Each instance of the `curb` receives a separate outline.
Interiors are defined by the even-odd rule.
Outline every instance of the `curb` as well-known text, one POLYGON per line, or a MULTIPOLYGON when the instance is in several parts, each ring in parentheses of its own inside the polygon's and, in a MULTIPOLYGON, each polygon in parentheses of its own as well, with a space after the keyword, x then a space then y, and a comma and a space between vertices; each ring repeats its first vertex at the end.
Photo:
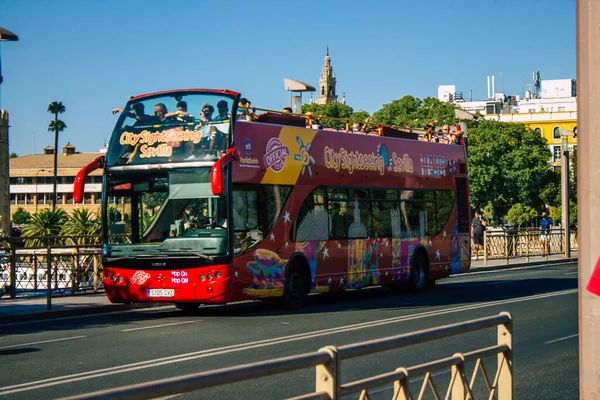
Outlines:
POLYGON ((526 262, 522 262, 511 264, 500 265, 492 266, 483 266, 469 269, 466 273, 471 273, 485 271, 489 271, 509 269, 519 267, 528 266, 532 266, 548 264, 559 264, 563 263, 576 262, 578 261, 578 257, 572 257, 566 259, 534 261, 526 262))
POLYGON ((89 315, 109 313, 119 311, 127 311, 132 310, 158 307, 162 307, 167 305, 171 305, 171 303, 132 303, 128 304, 113 304, 94 306, 86 306, 81 308, 77 308, 65 310, 47 311, 28 314, 22 314, 6 316, 0 316, 0 324, 5 324, 9 323, 47 320, 51 319, 68 317, 89 315))

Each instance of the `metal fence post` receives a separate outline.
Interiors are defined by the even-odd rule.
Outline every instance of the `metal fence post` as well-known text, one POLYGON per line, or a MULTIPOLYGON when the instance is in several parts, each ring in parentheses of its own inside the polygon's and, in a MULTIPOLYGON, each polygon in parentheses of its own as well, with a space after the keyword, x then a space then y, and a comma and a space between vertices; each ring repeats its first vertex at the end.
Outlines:
POLYGON ((464 358, 461 353, 456 353, 453 357, 461 357, 461 363, 452 365, 451 372, 451 386, 449 389, 451 392, 451 400, 465 400, 466 390, 465 392, 464 369, 464 358))
POLYGON ((339 356, 337 347, 333 346, 327 346, 318 350, 321 352, 327 352, 330 356, 330 360, 328 364, 321 364, 316 366, 316 392, 326 392, 332 400, 339 400, 339 356))
POLYGON ((16 296, 16 259, 16 247, 11 239, 9 241, 10 257, 10 286, 9 290, 10 294, 10 298, 15 298, 16 296))
POLYGON ((526 256, 526 262, 529 262, 529 249, 531 242, 531 235, 530 231, 526 231, 525 234, 526 235, 525 238, 526 256))
POLYGON ((394 382, 394 393, 393 400, 408 400, 413 398, 410 392, 409 385, 408 371, 404 368, 397 368, 395 371, 403 374, 404 376, 403 378, 394 382))
POLYGON ((487 244, 489 236, 487 232, 487 231, 484 230, 484 242, 483 244, 484 254, 483 256, 484 266, 487 266, 487 244))
POLYGON ((52 282, 51 276, 52 278, 52 270, 51 263, 52 259, 51 252, 51 247, 48 243, 47 248, 47 264, 46 268, 47 282, 47 310, 51 312, 51 302, 52 290, 51 286, 52 282))
POLYGON ((512 345, 512 339, 513 321, 509 312, 502 312, 499 314, 507 315, 510 319, 506 324, 498 325, 497 330, 497 335, 498 345, 505 345, 510 349, 505 352, 498 354, 497 359, 498 365, 497 370, 498 378, 497 389, 498 398, 505 400, 512 400, 513 388, 512 345))
POLYGON ((509 262, 509 236, 507 231, 504 231, 503 233, 505 244, 505 251, 506 263, 508 266, 509 262))

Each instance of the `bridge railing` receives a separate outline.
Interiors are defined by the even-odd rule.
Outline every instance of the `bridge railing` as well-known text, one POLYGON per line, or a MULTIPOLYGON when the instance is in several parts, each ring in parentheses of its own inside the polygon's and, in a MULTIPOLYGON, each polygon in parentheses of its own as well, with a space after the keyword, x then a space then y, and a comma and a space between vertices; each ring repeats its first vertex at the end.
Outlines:
POLYGON ((512 320, 509 313, 503 312, 496 315, 395 336, 337 347, 328 346, 314 352, 170 378, 69 397, 68 400, 113 399, 148 399, 167 396, 309 368, 315 368, 315 388, 313 392, 291 398, 295 400, 320 399, 339 399, 343 396, 358 394, 360 399, 368 399, 374 389, 393 385, 393 399, 423 399, 427 393, 431 397, 458 400, 479 398, 479 392, 475 393, 477 378, 481 377, 483 383, 477 384, 477 390, 484 389, 486 398, 511 400, 513 395, 512 320), (416 365, 399 367, 393 371, 345 383, 341 382, 343 361, 440 339, 496 327, 496 344, 462 353, 455 354, 416 365), (433 373, 450 369, 451 378, 442 395, 433 380, 433 373), (487 374, 493 370, 485 368, 484 360, 495 357, 495 366, 493 376, 487 374), (471 373, 466 372, 466 363, 475 363, 471 373), (419 385, 414 381, 422 378, 423 382, 419 385))
POLYGON ((12 297, 25 296, 48 291, 48 285, 53 295, 67 295, 79 293, 93 293, 103 288, 102 279, 101 246, 99 242, 99 237, 38 237, 25 239, 32 241, 35 246, 25 248, 23 238, 0 238, 0 294, 8 294, 12 297))
MULTIPOLYGON (((472 257, 479 256, 483 256, 484 265, 487 265, 487 260, 504 259, 508 265, 510 258, 521 257, 525 257, 528 263, 529 257, 538 256, 547 257, 551 255, 561 254, 566 257, 566 251, 565 234, 564 229, 553 229, 549 235, 541 235, 539 229, 516 229, 514 230, 496 230, 484 232, 484 245, 480 254, 475 254, 474 248, 472 257)), ((569 240, 570 250, 578 250, 577 239, 577 230, 570 230, 569 240)))

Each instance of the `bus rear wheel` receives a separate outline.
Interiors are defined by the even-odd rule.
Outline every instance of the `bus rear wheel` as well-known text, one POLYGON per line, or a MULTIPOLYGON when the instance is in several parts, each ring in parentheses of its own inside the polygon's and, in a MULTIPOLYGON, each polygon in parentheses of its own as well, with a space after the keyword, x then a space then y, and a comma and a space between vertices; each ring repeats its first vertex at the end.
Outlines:
POLYGON ((199 307, 200 303, 190 302, 187 302, 183 303, 175 303, 175 307, 180 310, 184 311, 189 312, 196 310, 199 307))
POLYGON ((304 303, 310 291, 310 277, 306 268, 304 268, 298 265, 292 265, 286 278, 284 292, 282 298, 283 305, 289 309, 293 309, 301 307, 304 303))
POLYGON ((427 257, 422 253, 424 252, 419 252, 414 259, 409 282, 410 288, 415 292, 419 292, 424 290, 430 285, 428 279, 428 262, 427 257))

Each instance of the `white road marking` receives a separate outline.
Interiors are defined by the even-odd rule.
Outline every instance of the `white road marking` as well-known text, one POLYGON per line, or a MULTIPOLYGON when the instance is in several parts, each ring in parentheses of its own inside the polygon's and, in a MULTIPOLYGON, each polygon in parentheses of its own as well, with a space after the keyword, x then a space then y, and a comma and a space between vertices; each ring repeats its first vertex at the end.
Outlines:
POLYGON ((388 318, 304 333, 266 339, 248 343, 244 343, 166 357, 123 365, 45 379, 8 386, 0 389, 0 396, 58 385, 69 384, 73 382, 150 368, 231 353, 263 347, 309 339, 386 325, 409 321, 417 319, 503 305, 578 293, 578 289, 570 289, 561 291, 529 296, 506 300, 460 306, 443 310, 431 311, 405 316, 388 318))
POLYGON ((12 345, 0 347, 0 350, 5 349, 23 347, 40 344, 70 340, 82 338, 84 338, 87 336, 76 336, 72 337, 62 338, 57 339, 41 341, 27 343, 21 344, 12 345))
POLYGON ((564 337, 552 340, 545 342, 545 344, 549 344, 557 342, 564 340, 565 340, 579 336, 579 334, 573 334, 575 335, 571 335, 564 337))
POLYGON ((172 323, 157 325, 151 326, 147 326, 122 330, 122 332, 128 332, 141 330, 159 328, 170 326, 180 325, 185 324, 194 323, 204 321, 202 320, 195 320, 193 321, 187 321, 172 323))
POLYGON ((578 274, 578 271, 573 272, 565 273, 565 275, 578 274))

